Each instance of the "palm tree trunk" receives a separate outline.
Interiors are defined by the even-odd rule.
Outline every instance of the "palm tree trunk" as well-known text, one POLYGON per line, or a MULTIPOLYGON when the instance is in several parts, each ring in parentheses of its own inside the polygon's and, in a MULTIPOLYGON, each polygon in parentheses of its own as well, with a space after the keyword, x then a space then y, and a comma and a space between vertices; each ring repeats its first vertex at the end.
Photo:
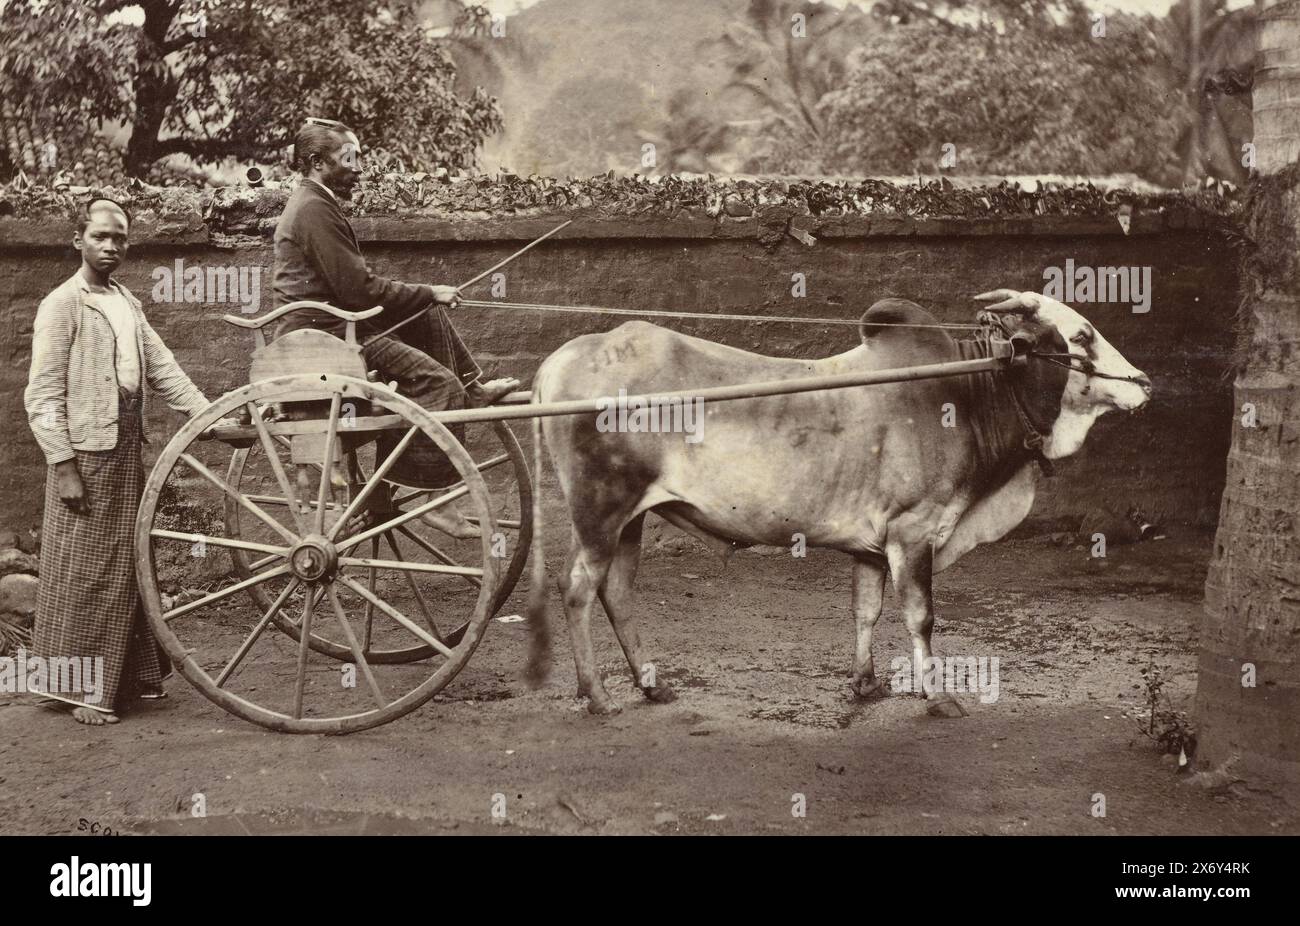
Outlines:
POLYGON ((1219 525, 1206 585, 1205 617, 1202 628, 1196 708, 1199 731, 1198 764, 1215 768, 1236 758, 1235 774, 1292 795, 1300 781, 1300 164, 1294 163, 1300 147, 1300 0, 1284 0, 1262 14, 1259 35, 1261 61, 1254 92, 1255 139, 1260 174, 1249 230, 1259 249, 1243 265, 1244 300, 1239 348, 1246 355, 1235 385, 1236 410, 1219 525))

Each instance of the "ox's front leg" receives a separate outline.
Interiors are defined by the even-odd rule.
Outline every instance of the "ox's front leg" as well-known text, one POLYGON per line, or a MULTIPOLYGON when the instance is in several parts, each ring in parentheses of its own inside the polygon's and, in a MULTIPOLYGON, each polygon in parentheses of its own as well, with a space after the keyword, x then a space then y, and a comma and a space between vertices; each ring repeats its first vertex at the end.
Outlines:
POLYGON ((606 578, 612 559, 612 553, 599 550, 583 543, 575 532, 572 549, 565 569, 558 579, 568 624, 578 680, 578 693, 589 698, 588 710, 594 714, 607 714, 620 712, 621 706, 610 697, 603 684, 595 654, 591 634, 591 614, 599 588, 606 578))
POLYGON ((881 613, 887 564, 878 557, 857 557, 854 564, 852 584, 852 609, 855 621, 856 643, 850 683, 854 696, 865 699, 881 690, 882 684, 876 677, 872 652, 873 631, 881 613))
POLYGON ((964 716, 966 712, 951 694, 943 690, 942 683, 936 684, 936 677, 943 679, 943 673, 933 671, 931 637, 934 621, 932 590, 933 562, 933 549, 929 541, 905 546, 890 547, 888 556, 890 568, 905 624, 913 642, 912 666, 914 677, 921 677, 924 696, 931 702, 926 711, 935 716, 964 716))

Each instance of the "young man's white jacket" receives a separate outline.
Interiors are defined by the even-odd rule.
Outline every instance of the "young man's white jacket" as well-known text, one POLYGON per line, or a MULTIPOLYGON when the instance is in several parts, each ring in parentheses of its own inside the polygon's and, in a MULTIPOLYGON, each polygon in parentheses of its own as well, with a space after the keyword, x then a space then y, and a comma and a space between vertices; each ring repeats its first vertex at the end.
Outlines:
MULTIPOLYGON (((101 451, 114 449, 117 442, 118 395, 116 371, 116 338, 108 317, 85 299, 91 288, 79 271, 49 294, 40 304, 34 326, 31 367, 24 399, 31 429, 50 465, 74 458, 74 451, 101 451)), ((175 361, 173 355, 146 319, 140 303, 126 287, 112 280, 109 284, 125 297, 134 314, 142 383, 157 391, 171 408, 193 417, 210 403, 175 361)))

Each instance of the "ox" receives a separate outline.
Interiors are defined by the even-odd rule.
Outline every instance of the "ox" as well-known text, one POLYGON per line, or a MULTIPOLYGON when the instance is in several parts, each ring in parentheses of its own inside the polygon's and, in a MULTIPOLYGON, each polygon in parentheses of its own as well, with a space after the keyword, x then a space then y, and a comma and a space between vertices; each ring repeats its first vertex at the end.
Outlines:
MULTIPOLYGON (((646 512, 655 513, 722 554, 756 544, 789 545, 798 533, 812 546, 841 550, 853 557, 852 608, 857 632, 850 686, 863 699, 881 689, 872 658, 872 632, 880 614, 887 570, 913 644, 914 665, 928 665, 933 620, 932 577, 978 544, 998 539, 1024 519, 1033 503, 1038 466, 1078 451, 1095 419, 1111 409, 1138 410, 1151 396, 1151 381, 1122 357, 1086 319, 1059 301, 1033 293, 1000 290, 975 297, 993 303, 976 316, 986 332, 1009 340, 1023 360, 1000 372, 712 403, 705 410, 703 440, 685 435, 601 430, 594 416, 551 417, 535 425, 544 435, 573 521, 571 548, 559 581, 580 685, 592 714, 618 712, 599 675, 589 625, 595 598, 600 597, 638 686, 650 701, 672 701, 673 692, 650 672, 632 617, 632 591, 646 512)), ((823 360, 766 357, 639 322, 577 338, 546 359, 534 382, 535 403, 602 395, 662 393, 682 389, 882 369, 989 356, 989 338, 954 339, 921 307, 903 299, 877 301, 861 318, 861 345, 823 360)), ((533 642, 528 677, 539 683, 549 661, 542 556, 534 557, 533 642)), ((933 713, 963 712, 949 694, 925 685, 933 713)))

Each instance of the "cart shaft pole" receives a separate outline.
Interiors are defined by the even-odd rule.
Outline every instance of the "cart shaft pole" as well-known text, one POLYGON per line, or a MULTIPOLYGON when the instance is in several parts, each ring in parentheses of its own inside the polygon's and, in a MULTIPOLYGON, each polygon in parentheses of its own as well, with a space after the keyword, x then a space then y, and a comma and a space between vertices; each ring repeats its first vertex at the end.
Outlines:
POLYGON ((447 424, 597 413, 624 404, 658 402, 677 399, 686 400, 726 401, 824 390, 994 372, 1005 369, 1011 361, 1008 347, 1002 356, 854 373, 837 374, 727 386, 620 397, 611 396, 555 402, 545 402, 437 412, 432 413, 440 423, 447 424))

